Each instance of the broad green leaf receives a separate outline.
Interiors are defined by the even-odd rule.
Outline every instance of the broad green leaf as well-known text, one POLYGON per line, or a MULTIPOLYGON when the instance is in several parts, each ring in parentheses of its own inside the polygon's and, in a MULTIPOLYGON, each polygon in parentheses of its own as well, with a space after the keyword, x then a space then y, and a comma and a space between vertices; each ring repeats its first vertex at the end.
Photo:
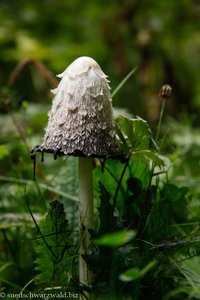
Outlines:
POLYGON ((45 219, 39 222, 40 237, 38 238, 39 244, 36 248, 36 250, 38 257, 36 260, 36 269, 40 272, 36 277, 38 281, 48 281, 49 283, 53 281, 59 282, 61 284, 67 281, 66 274, 70 275, 70 266, 72 262, 73 258, 73 250, 71 236, 71 232, 68 227, 68 222, 65 214, 63 205, 57 201, 51 202, 51 206, 45 219))
POLYGON ((122 141, 124 145, 124 140, 126 140, 128 145, 130 149, 130 151, 133 150, 135 151, 138 150, 148 149, 149 147, 151 136, 151 131, 146 121, 139 117, 138 117, 131 119, 124 117, 121 116, 116 120, 123 135, 124 139, 120 138, 120 134, 119 137, 122 141))
POLYGON ((136 234, 135 231, 131 230, 126 230, 128 231, 122 231, 111 233, 105 234, 98 239, 94 241, 99 245, 114 247, 122 246, 123 245, 130 241, 134 238, 136 234))

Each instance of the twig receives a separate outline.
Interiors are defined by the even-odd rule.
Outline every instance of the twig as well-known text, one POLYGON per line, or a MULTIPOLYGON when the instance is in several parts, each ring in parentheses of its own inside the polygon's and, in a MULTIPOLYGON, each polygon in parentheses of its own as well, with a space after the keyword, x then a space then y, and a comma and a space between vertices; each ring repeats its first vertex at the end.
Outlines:
POLYGON ((34 65, 39 72, 46 78, 49 83, 51 87, 51 88, 55 88, 58 84, 58 80, 57 79, 51 70, 46 67, 41 61, 34 59, 24 59, 26 60, 22 60, 16 67, 11 74, 8 81, 8 84, 10 87, 14 85, 21 73, 27 65, 34 65))

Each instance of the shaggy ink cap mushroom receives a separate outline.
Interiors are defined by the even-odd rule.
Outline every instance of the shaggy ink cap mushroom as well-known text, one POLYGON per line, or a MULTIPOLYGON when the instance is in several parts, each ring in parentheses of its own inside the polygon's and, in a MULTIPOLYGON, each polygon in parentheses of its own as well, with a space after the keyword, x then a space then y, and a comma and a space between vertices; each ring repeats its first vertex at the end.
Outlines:
POLYGON ((52 108, 49 114, 48 124, 42 144, 32 149, 31 156, 34 161, 34 179, 35 177, 35 164, 36 152, 50 152, 54 153, 54 159, 58 155, 70 155, 79 156, 78 162, 79 188, 79 224, 81 236, 79 262, 79 282, 85 286, 90 286, 93 279, 93 275, 84 259, 83 255, 89 255, 91 242, 89 229, 94 228, 93 193, 92 177, 93 165, 92 157, 113 158, 123 158, 119 150, 117 144, 115 130, 115 123, 113 119, 112 103, 109 84, 107 77, 103 72, 98 64, 91 57, 79 57, 61 74, 57 76, 62 78, 57 88, 52 91, 55 96, 53 100, 52 108))
POLYGON ((42 144, 32 149, 32 155, 37 152, 51 152, 57 155, 69 155, 89 157, 117 158, 121 156, 117 145, 115 134, 115 123, 113 119, 112 102, 109 84, 107 78, 96 61, 89 57, 79 57, 59 76, 61 80, 57 88, 51 91, 55 96, 53 100, 52 108, 48 115, 48 124, 42 144))

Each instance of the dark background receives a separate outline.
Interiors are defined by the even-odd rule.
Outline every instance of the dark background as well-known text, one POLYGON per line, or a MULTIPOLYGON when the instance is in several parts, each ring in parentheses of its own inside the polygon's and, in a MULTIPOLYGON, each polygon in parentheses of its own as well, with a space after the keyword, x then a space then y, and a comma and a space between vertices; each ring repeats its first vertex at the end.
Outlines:
MULTIPOLYGON (((200 89, 199 76, 200 62, 199 58, 200 48, 200 2, 195 0, 165 1, 136 0, 114 1, 110 0, 106 1, 57 1, 53 0, 33 1, 13 0, 7 1, 1 0, 0 5, 0 78, 1 92, 8 84, 9 77, 18 63, 28 59, 40 60, 55 74, 61 73, 73 60, 79 56, 85 55, 93 57, 101 66, 110 79, 113 90, 119 83, 134 67, 138 67, 136 74, 132 77, 114 99, 114 106, 124 107, 129 109, 131 113, 142 116, 153 122, 158 119, 159 107, 157 96, 162 85, 168 82, 173 88, 173 100, 168 105, 168 112, 178 119, 181 113, 188 113, 192 122, 198 123, 198 116, 200 101, 200 89)), ((23 101, 45 103, 49 102, 48 95, 47 83, 35 68, 28 67, 15 81, 11 90, 16 92, 17 97, 13 101, 19 103, 23 101)))

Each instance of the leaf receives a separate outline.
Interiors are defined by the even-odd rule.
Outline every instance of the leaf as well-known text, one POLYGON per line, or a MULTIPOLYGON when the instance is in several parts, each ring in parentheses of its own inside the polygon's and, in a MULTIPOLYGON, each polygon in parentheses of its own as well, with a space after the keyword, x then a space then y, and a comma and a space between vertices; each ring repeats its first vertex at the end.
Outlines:
POLYGON ((151 131, 146 121, 139 117, 134 118, 130 119, 125 117, 120 116, 116 120, 119 126, 118 133, 118 135, 120 139, 123 143, 124 145, 124 140, 126 140, 128 145, 130 149, 130 152, 138 150, 145 150, 149 148, 149 146, 151 138, 151 131), (123 141, 121 136, 121 139, 119 134, 119 128, 123 136, 123 141))
POLYGON ((136 235, 135 231, 131 230, 126 230, 128 231, 122 231, 111 233, 106 234, 100 237, 99 239, 95 240, 95 243, 99 245, 114 247, 122 246, 123 245, 127 243, 132 240, 135 236, 136 235))
MULTIPOLYGON (((193 287, 185 285, 183 286, 181 286, 172 290, 166 294, 165 295, 162 299, 163 300, 175 299, 174 298, 175 296, 181 294, 179 293, 183 293, 185 297, 185 294, 190 295, 194 298, 195 297, 196 299, 200 299, 200 289, 196 291, 194 291, 193 287)), ((190 298, 192 299, 191 296, 190 298)))
POLYGON ((187 281, 194 289, 194 290, 198 288, 199 290, 200 286, 200 267, 199 269, 200 262, 200 258, 197 256, 186 259, 181 262, 176 264, 176 265, 181 273, 184 275, 187 280, 187 281))
POLYGON ((188 187, 179 187, 171 183, 164 185, 163 190, 161 192, 163 198, 170 201, 175 202, 173 203, 180 201, 180 202, 184 200, 188 192, 188 187))
POLYGON ((165 163, 163 159, 159 157, 158 153, 156 153, 150 150, 139 150, 141 151, 136 151, 132 152, 132 156, 131 157, 132 161, 142 161, 148 163, 151 161, 155 164, 153 165, 156 166, 160 167, 160 168, 165 166, 165 163))
POLYGON ((185 277, 186 281, 184 280, 181 285, 183 285, 173 290, 166 294, 163 298, 163 300, 167 300, 180 293, 185 293, 190 297, 188 298, 193 298, 200 299, 200 272, 199 267, 200 259, 197 255, 196 257, 192 257, 178 262, 171 260, 179 271, 181 272, 184 277, 185 277))
POLYGON ((129 269, 123 273, 121 274, 119 278, 123 281, 128 282, 142 278, 145 274, 151 270, 157 263, 156 259, 151 261, 142 269, 140 271, 139 269, 134 267, 129 269))
POLYGON ((7 156, 9 155, 9 151, 7 147, 7 145, 3 144, 4 145, 0 145, 0 159, 2 159, 7 156))
POLYGON ((59 169, 59 173, 57 172, 52 172, 51 176, 49 176, 50 179, 49 186, 52 186, 52 191, 54 191, 58 196, 59 194, 59 198, 64 204, 67 209, 68 219, 70 228, 77 229, 77 231, 79 226, 78 221, 78 199, 79 201, 78 192, 78 159, 77 159, 73 157, 68 157, 62 161, 60 162, 64 165, 59 169), (70 200, 70 204, 69 206, 69 202, 70 200))
POLYGON ((116 134, 119 138, 120 140, 119 147, 122 153, 129 153, 129 148, 127 140, 124 136, 122 131, 121 131, 120 127, 118 123, 116 123, 116 134))
POLYGON ((41 282, 58 282, 59 284, 66 283, 66 274, 68 273, 70 277, 70 266, 72 262, 72 258, 74 255, 72 251, 73 247, 70 236, 71 234, 68 228, 68 223, 65 214, 63 204, 57 201, 51 202, 51 206, 45 219, 44 219, 39 223, 39 227, 41 235, 39 241, 39 245, 35 248, 39 258, 36 259, 36 269, 40 272, 36 277, 37 280, 41 282))
POLYGON ((99 208, 98 208, 100 223, 99 234, 104 234, 104 233, 109 231, 110 230, 114 230, 115 226, 114 207, 115 206, 111 205, 109 201, 111 197, 110 193, 109 193, 101 182, 99 182, 100 196, 101 204, 99 208))
POLYGON ((0 274, 4 272, 4 270, 13 265, 13 263, 12 262, 8 262, 4 264, 0 267, 0 274))
POLYGON ((120 280, 127 282, 135 280, 141 277, 141 273, 139 268, 133 268, 129 269, 123 273, 119 276, 120 280))

